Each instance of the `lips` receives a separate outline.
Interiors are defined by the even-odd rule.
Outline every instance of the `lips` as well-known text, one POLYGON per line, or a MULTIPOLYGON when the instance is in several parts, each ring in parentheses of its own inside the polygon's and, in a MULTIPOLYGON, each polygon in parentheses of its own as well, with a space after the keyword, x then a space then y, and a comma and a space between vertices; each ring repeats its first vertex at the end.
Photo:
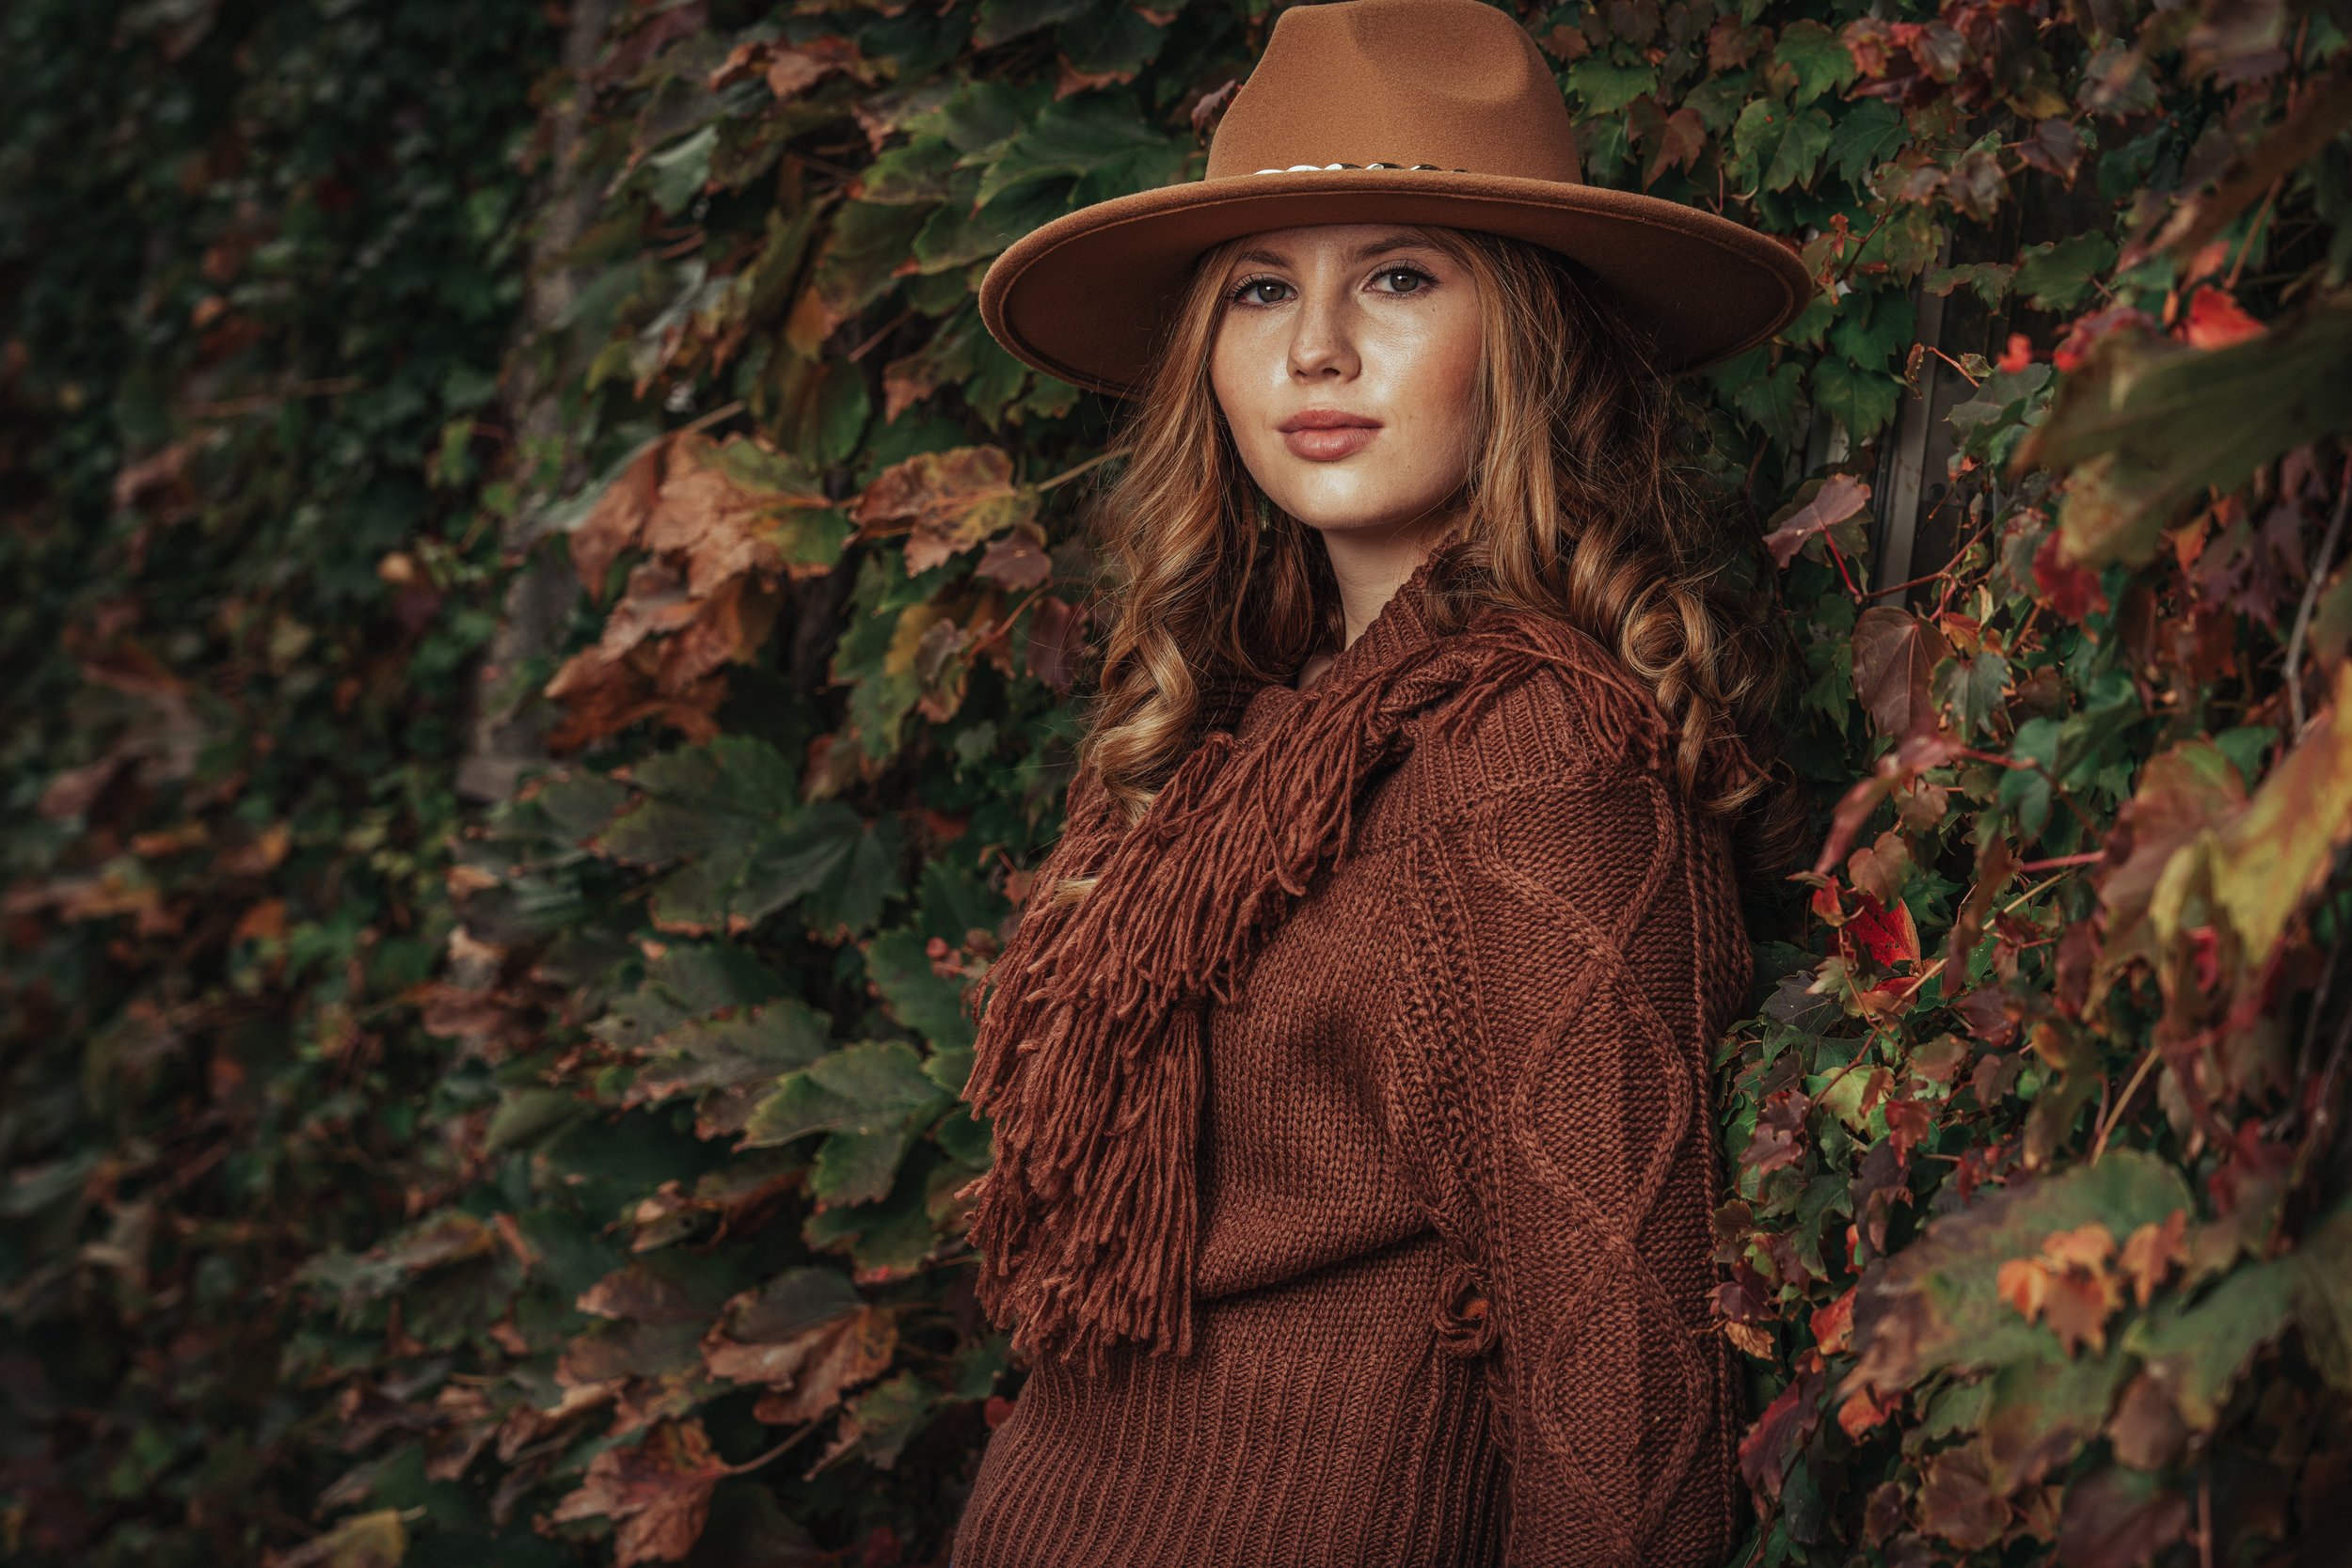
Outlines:
POLYGON ((1309 409, 1289 418, 1277 426, 1290 452, 1301 459, 1317 462, 1330 462, 1344 458, 1366 448, 1380 432, 1380 421, 1368 417, 1329 409, 1309 409))

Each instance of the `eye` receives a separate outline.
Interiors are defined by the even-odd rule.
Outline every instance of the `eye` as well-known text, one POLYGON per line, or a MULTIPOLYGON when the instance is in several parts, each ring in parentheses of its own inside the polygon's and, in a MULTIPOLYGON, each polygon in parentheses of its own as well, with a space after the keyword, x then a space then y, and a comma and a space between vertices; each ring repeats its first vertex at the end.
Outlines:
POLYGON ((1231 291, 1227 297, 1233 303, 1255 306, 1269 305, 1280 302, 1279 297, 1270 297, 1260 292, 1287 290, 1290 286, 1278 279, 1262 277, 1247 279, 1231 291))
POLYGON ((1408 293, 1422 292, 1436 282, 1430 275, 1419 268, 1407 265, 1396 265, 1382 269, 1375 277, 1375 282, 1391 285, 1384 291, 1395 293, 1408 293))

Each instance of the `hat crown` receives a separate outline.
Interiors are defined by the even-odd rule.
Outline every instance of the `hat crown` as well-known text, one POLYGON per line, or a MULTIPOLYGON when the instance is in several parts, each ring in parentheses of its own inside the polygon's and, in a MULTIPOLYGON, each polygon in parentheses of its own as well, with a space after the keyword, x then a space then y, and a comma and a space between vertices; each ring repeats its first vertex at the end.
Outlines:
POLYGON ((1532 38, 1511 16, 1478 0, 1336 0, 1293 7, 1279 15, 1260 61, 1222 119, 1214 135, 1205 177, 1212 181, 1308 166, 1430 166, 1438 169, 1575 183, 1580 180, 1572 126, 1559 88, 1532 38))

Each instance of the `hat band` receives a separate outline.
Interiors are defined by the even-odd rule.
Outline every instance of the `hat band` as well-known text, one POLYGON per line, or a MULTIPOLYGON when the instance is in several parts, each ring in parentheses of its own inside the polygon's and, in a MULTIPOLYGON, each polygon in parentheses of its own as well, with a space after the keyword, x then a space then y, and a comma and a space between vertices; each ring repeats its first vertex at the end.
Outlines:
POLYGON ((1325 165, 1302 164, 1279 167, 1262 168, 1252 172, 1260 175, 1287 172, 1319 172, 1328 170, 1357 169, 1422 170, 1464 173, 1471 172, 1463 168, 1445 169, 1440 166, 1418 163, 1410 165, 1386 162, 1374 162, 1369 164, 1333 163, 1325 165))

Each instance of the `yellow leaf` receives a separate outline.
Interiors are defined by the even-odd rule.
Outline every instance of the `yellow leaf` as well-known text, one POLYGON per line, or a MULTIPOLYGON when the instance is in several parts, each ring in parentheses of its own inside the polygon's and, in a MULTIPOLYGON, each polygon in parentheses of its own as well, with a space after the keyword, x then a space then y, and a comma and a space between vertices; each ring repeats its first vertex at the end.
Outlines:
POLYGON ((2276 946, 2290 921, 2328 876, 2339 849, 2352 834, 2352 723, 2344 721, 2352 700, 2352 663, 2338 669, 2333 707, 2322 716, 2260 785, 2247 810, 2221 831, 2214 856, 2213 894, 2244 941, 2247 964, 2258 968, 2276 946))

